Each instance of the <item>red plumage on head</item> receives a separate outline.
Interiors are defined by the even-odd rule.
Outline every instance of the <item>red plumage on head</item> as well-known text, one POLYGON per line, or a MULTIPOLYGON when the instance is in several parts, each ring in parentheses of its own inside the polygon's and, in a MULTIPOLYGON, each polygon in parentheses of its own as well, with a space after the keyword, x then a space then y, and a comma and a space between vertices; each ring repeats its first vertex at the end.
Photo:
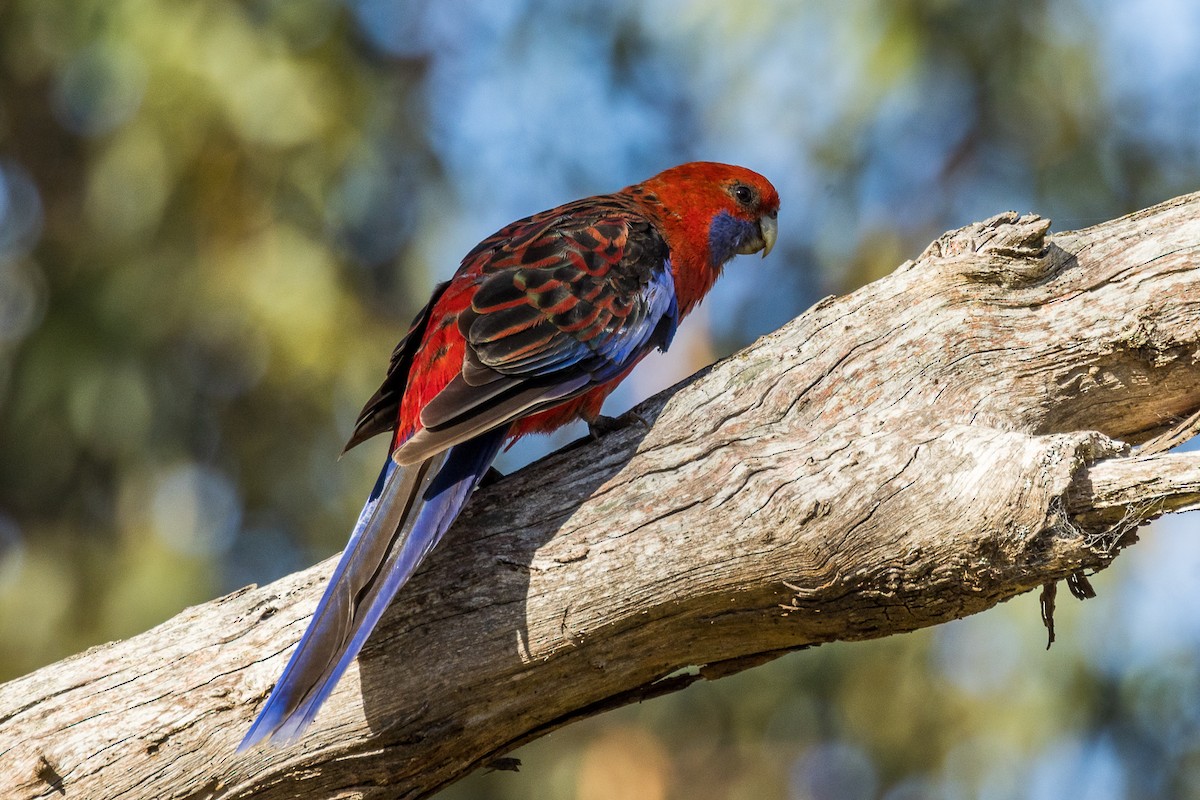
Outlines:
POLYGON ((691 162, 668 169, 641 183, 621 190, 639 197, 648 214, 656 214, 671 250, 672 267, 681 315, 685 315, 704 298, 720 275, 724 262, 714 264, 709 246, 712 221, 722 211, 749 222, 765 215, 773 220, 777 214, 780 202, 776 189, 765 177, 746 168, 714 162, 691 162), (746 206, 738 202, 732 191, 739 184, 753 189, 752 205, 746 206))

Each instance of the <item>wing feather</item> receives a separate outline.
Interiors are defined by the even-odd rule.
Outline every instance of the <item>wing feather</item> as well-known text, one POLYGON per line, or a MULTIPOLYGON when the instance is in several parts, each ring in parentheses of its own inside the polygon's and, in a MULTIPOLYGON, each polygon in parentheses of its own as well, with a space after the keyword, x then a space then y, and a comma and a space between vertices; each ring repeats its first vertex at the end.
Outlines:
POLYGON ((664 350, 674 333, 678 312, 667 244, 656 227, 623 197, 614 195, 598 203, 575 204, 515 224, 485 241, 464 260, 463 270, 478 277, 470 306, 458 315, 458 325, 467 345, 461 372, 426 404, 420 414, 421 427, 395 450, 394 459, 409 464, 521 416, 577 395, 617 377, 656 345, 664 350))

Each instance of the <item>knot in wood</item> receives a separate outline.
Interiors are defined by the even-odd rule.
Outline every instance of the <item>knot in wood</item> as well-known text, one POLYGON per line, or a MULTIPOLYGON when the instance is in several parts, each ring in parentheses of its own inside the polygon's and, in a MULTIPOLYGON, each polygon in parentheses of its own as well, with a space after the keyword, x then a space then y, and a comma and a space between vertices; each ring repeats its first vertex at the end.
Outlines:
POLYGON ((985 220, 944 234, 932 243, 922 254, 918 261, 948 261, 964 276, 975 281, 999 284, 1012 289, 1034 284, 1052 275, 1058 268, 1057 260, 1050 258, 1045 236, 1052 222, 1035 214, 1020 215, 1011 210, 985 220))

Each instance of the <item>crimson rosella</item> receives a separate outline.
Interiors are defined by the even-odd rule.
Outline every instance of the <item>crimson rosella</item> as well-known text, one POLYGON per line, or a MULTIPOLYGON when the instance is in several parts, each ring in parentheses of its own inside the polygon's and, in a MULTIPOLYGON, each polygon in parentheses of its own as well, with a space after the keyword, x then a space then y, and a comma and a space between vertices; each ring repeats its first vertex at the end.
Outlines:
POLYGON ((582 199, 509 224, 470 251, 451 280, 438 286, 393 353, 383 385, 364 407, 346 449, 384 431, 394 431, 388 458, 303 638, 239 749, 247 749, 269 737, 276 745, 291 742, 303 733, 371 632, 388 604, 451 524, 505 442, 529 433, 551 431, 579 417, 594 423, 606 397, 649 351, 668 348, 679 321, 705 296, 734 254, 769 253, 776 239, 779 197, 764 177, 741 167, 702 162, 681 165, 615 193, 582 199))

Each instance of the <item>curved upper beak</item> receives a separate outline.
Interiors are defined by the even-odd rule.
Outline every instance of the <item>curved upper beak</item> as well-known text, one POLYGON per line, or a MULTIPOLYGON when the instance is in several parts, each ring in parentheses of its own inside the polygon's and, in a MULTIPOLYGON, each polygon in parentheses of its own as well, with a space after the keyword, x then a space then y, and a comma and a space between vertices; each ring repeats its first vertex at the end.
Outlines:
POLYGON ((764 258, 770 253, 774 246, 777 239, 778 227, 777 216, 777 212, 768 215, 764 215, 760 218, 759 223, 761 238, 763 243, 762 254, 764 258))
POLYGON ((762 215, 757 221, 756 230, 742 240, 735 252, 742 255, 752 254, 761 251, 764 257, 771 252, 776 242, 778 229, 777 212, 762 215))

